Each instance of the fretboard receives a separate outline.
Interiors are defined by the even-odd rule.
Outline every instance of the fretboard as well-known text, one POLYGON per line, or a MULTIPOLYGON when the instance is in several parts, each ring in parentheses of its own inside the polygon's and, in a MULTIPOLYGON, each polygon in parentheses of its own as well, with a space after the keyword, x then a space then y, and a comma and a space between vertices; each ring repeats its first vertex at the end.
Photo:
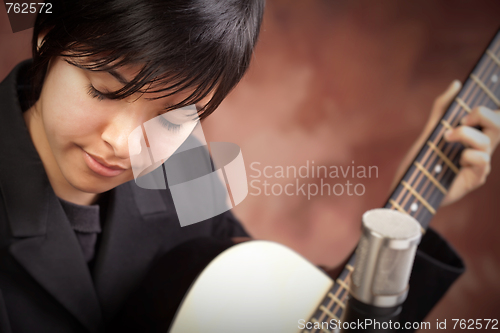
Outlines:
MULTIPOLYGON (((463 144, 446 142, 443 137, 446 130, 458 126, 461 119, 477 106, 482 105, 492 109, 500 109, 500 32, 499 30, 466 80, 462 88, 426 141, 383 207, 396 210, 411 215, 421 224, 424 233, 460 169, 459 163, 461 154, 464 148, 463 144)), ((324 298, 309 321, 322 323, 340 319, 342 315, 349 292, 350 277, 352 273, 356 255, 353 254, 331 289, 324 298)), ((324 329, 302 330, 307 333, 318 332, 331 332, 324 329)))

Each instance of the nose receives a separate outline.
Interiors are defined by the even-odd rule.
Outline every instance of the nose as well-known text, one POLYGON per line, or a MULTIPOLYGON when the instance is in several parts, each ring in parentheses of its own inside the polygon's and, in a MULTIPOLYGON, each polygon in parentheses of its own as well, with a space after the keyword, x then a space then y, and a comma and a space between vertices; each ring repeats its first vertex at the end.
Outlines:
POLYGON ((126 159, 130 158, 130 152, 140 152, 140 137, 136 138, 139 140, 132 140, 138 135, 133 135, 135 129, 140 126, 147 120, 142 117, 145 113, 141 108, 141 103, 126 103, 127 105, 116 113, 110 120, 101 135, 102 140, 112 148, 115 156, 119 158, 126 159))

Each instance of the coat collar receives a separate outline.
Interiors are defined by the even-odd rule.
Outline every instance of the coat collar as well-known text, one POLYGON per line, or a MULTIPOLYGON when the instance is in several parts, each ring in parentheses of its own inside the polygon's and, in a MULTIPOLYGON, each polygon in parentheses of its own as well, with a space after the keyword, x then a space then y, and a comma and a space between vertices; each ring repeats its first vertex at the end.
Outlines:
POLYGON ((0 154, 2 161, 0 165, 0 184, 3 194, 13 236, 18 237, 26 237, 41 236, 45 234, 47 229, 47 220, 51 188, 40 158, 32 142, 30 135, 23 118, 18 96, 17 85, 18 77, 26 72, 30 62, 24 61, 14 68, 7 78, 0 85, 0 131, 1 135, 0 154))
POLYGON ((43 287, 71 313, 91 332, 98 332, 102 324, 102 318, 100 306, 93 284, 91 276, 75 234, 71 227, 61 206, 55 195, 49 195, 49 199, 46 234, 42 236, 28 237, 15 242, 9 248, 11 254, 39 284, 43 287))
POLYGON ((160 221, 165 221, 165 213, 176 215, 173 209, 169 210, 164 197, 157 191, 141 189, 131 181, 112 190, 99 246, 95 261, 93 281, 77 240, 61 205, 52 189, 41 160, 33 144, 23 118, 17 90, 18 77, 24 75, 31 62, 25 61, 18 65, 0 85, 0 183, 0 187, 12 233, 15 239, 10 248, 10 252, 32 277, 79 320, 91 332, 97 332, 103 324, 103 318, 110 320, 118 310, 125 298, 144 275, 164 238, 163 225, 160 221))

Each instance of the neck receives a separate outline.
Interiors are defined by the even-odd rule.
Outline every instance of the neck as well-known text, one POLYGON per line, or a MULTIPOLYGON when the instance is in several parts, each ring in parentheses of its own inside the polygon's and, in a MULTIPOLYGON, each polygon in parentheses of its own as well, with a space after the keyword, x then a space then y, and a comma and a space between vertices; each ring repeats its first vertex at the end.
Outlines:
MULTIPOLYGON (((497 109, 500 105, 500 33, 499 31, 466 81, 461 91, 448 108, 446 112, 423 146, 384 206, 411 215, 421 224, 422 230, 424 232, 446 194, 460 168, 459 164, 460 156, 464 146, 459 143, 449 143, 443 140, 444 133, 448 128, 458 126, 461 119, 477 106, 484 105, 492 109, 497 109)), ((356 256, 353 254, 330 290, 314 313, 313 318, 319 322, 342 318, 343 313, 349 293, 351 275, 354 269, 356 256)))
POLYGON ((26 125, 34 145, 40 157, 52 188, 57 196, 62 199, 80 205, 89 205, 97 201, 99 194, 83 192, 75 188, 66 180, 57 163, 47 138, 43 124, 42 114, 37 109, 38 101, 36 104, 26 111, 23 115, 26 125))
POLYGON ((466 81, 462 89, 434 130, 426 142, 389 199, 384 207, 398 210, 411 215, 421 223, 423 229, 426 229, 448 191, 460 168, 459 162, 461 153, 465 147, 459 143, 449 143, 442 139, 446 130, 458 126, 462 118, 472 111, 477 106, 484 105, 492 109, 500 108, 500 60, 498 55, 500 51, 500 32, 494 39, 466 81))

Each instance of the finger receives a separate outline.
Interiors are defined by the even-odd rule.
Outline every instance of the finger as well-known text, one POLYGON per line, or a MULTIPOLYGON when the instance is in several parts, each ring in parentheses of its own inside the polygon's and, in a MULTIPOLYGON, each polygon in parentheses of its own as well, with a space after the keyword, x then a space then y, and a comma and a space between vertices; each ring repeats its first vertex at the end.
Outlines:
POLYGON ((468 148, 463 150, 460 160, 460 165, 464 168, 469 170, 460 170, 463 171, 472 171, 474 174, 476 179, 472 182, 477 186, 484 184, 487 177, 491 170, 490 159, 490 155, 484 152, 468 148))
POLYGON ((458 200, 468 193, 484 184, 486 182, 488 167, 480 168, 470 166, 466 167, 462 167, 459 174, 454 180, 447 194, 443 200, 441 204, 443 206, 458 200))
POLYGON ((490 158, 490 154, 469 148, 467 148, 462 151, 460 162, 461 169, 457 176, 454 180, 447 194, 442 203, 444 205, 454 202, 462 197, 469 192, 484 184, 491 169, 490 158))
POLYGON ((452 129, 446 131, 444 135, 445 140, 449 142, 460 142, 465 146, 490 154, 492 149, 491 144, 491 140, 489 136, 477 129, 467 126, 459 126, 459 127, 452 129))
POLYGON ((494 111, 486 107, 482 106, 474 108, 470 114, 464 117, 461 121, 462 125, 473 126, 478 126, 482 127, 484 133, 489 136, 495 146, 500 139, 500 111, 494 111))
POLYGON ((435 115, 441 115, 444 113, 445 109, 452 101, 461 89, 461 85, 460 81, 456 80, 454 80, 447 89, 444 93, 437 97, 434 103, 432 110, 432 114, 435 115))

